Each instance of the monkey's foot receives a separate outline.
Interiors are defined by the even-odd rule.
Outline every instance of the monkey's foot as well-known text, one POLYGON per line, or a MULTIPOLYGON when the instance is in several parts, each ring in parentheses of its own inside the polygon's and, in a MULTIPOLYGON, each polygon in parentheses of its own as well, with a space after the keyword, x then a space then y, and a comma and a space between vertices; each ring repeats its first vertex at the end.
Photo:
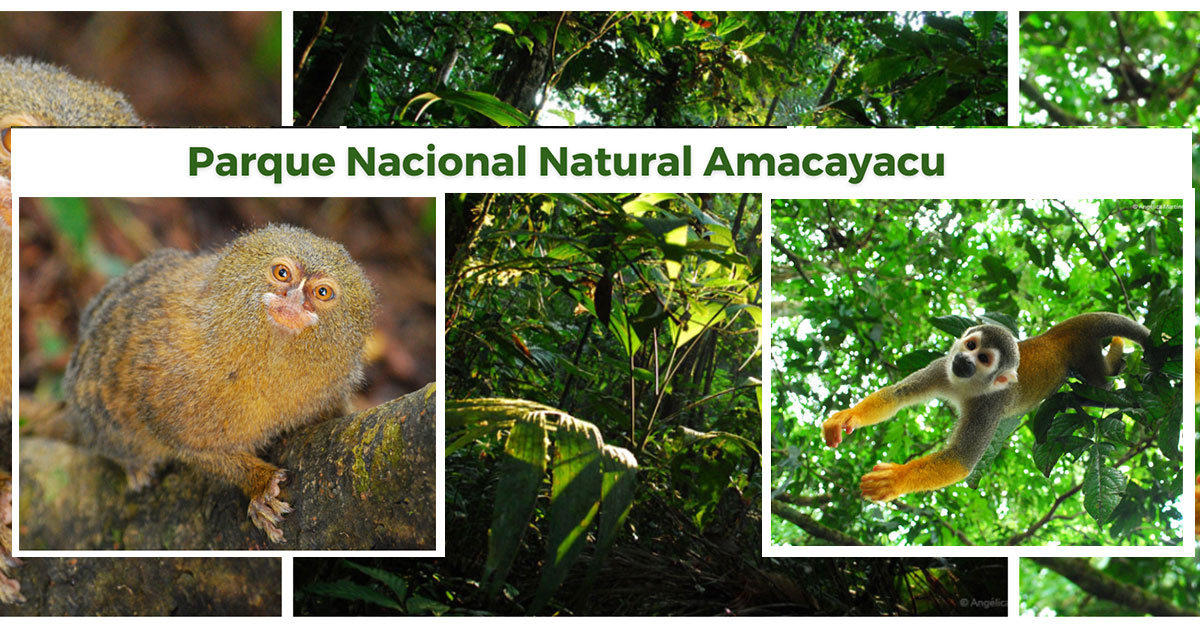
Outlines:
POLYGON ((892 463, 881 463, 874 466, 871 472, 864 475, 860 482, 860 489, 864 498, 873 501, 889 501, 906 493, 902 484, 905 474, 904 465, 892 463))
POLYGON ((833 414, 823 425, 823 437, 828 447, 837 447, 841 442, 844 434, 851 434, 855 428, 854 423, 858 416, 851 410, 842 410, 833 414))
POLYGON ((155 469, 155 464, 140 466, 125 465, 124 467, 127 477, 127 487, 130 492, 139 492, 149 486, 154 479, 155 469))
POLYGON ((251 500, 248 510, 248 515, 256 527, 264 531, 272 542, 277 543, 286 542, 282 532, 277 526, 283 519, 286 514, 292 512, 292 508, 286 503, 277 498, 280 492, 279 484, 286 480, 286 471, 276 470, 272 475, 270 480, 263 492, 251 500))

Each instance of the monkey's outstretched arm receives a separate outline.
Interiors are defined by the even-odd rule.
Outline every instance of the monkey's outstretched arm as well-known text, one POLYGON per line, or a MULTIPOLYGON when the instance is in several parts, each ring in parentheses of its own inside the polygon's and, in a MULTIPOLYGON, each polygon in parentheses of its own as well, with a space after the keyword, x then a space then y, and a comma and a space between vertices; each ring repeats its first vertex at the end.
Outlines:
POLYGON ((998 392, 969 400, 960 411, 960 419, 950 440, 944 449, 929 455, 912 460, 904 464, 879 463, 860 480, 860 489, 865 499, 876 501, 889 501, 907 493, 935 490, 957 483, 969 475, 988 447, 1011 396, 1011 392, 998 392))
POLYGON ((858 428, 875 424, 889 419, 895 415, 900 409, 923 402, 937 395, 947 383, 947 359, 943 357, 932 362, 924 368, 910 375, 898 383, 883 388, 871 394, 850 409, 836 412, 823 425, 824 439, 828 447, 837 447, 842 440, 843 433, 847 434, 858 428))

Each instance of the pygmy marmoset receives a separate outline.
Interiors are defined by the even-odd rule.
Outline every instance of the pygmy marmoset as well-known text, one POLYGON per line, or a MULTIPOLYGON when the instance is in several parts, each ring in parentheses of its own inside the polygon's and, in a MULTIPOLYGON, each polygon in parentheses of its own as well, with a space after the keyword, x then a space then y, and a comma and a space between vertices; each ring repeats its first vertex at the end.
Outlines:
MULTIPOLYGON (((24 58, 0 57, 0 218, 3 224, 0 228, 0 317, 0 402, 6 407, 10 404, 11 379, 11 270, 9 249, 11 245, 11 128, 17 126, 140 126, 144 124, 123 95, 99 84, 79 79, 53 65, 24 58)), ((6 460, 0 464, 0 603, 23 602, 19 583, 10 577, 9 570, 19 563, 11 555, 11 483, 6 460)), ((0 429, 8 433, 10 423, 0 429)), ((2 441, 7 442, 11 437, 5 434, 2 441)))
POLYGON ((362 348, 373 323, 375 292, 364 272, 341 245, 290 225, 272 225, 243 234, 218 251, 193 255, 176 250, 160 250, 108 283, 89 303, 80 320, 79 342, 67 366, 64 384, 68 415, 82 443, 124 466, 132 490, 149 484, 156 466, 169 459, 179 459, 239 486, 250 498, 248 517, 276 543, 285 539, 277 524, 292 509, 278 497, 285 472, 254 455, 277 434, 311 419, 336 416, 346 410, 349 393, 361 379, 362 348))

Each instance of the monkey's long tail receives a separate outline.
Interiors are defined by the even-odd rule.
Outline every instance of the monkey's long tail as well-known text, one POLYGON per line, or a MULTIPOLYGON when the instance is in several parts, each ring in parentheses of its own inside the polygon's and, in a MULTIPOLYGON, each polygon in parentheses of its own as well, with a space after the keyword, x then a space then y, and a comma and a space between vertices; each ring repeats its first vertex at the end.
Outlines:
POLYGON ((1074 322, 1088 330, 1098 338, 1119 336, 1133 341, 1143 348, 1148 348, 1150 344, 1150 330, 1141 324, 1123 315, 1106 312, 1094 312, 1082 314, 1068 320, 1064 324, 1074 322))

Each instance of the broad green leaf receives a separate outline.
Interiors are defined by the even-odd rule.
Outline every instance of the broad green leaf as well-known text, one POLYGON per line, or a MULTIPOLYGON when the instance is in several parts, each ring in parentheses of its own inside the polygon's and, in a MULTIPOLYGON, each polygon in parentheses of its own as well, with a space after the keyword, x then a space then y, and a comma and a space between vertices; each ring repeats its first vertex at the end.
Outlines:
POLYGON ((959 18, 947 18, 931 15, 925 17, 926 24, 949 35, 960 38, 965 41, 973 43, 975 39, 972 33, 959 18))
POLYGON ((842 112, 848 116, 858 124, 864 126, 876 126, 876 124, 866 112, 861 103, 856 99, 851 97, 847 97, 831 103, 828 107, 842 112))
POLYGON ((401 111, 400 117, 403 118, 409 107, 416 103, 425 102, 417 115, 417 119, 431 105, 437 102, 444 102, 452 106, 472 110, 485 116, 500 125, 508 127, 529 125, 529 117, 525 114, 508 104, 487 93, 472 91, 464 91, 445 90, 434 92, 426 92, 413 97, 401 111))
POLYGON ((1089 515, 1098 522, 1105 523, 1111 518, 1113 511, 1121 500, 1121 496, 1128 482, 1127 478, 1121 471, 1107 466, 1099 448, 1093 448, 1087 463, 1083 482, 1084 506, 1089 515))
POLYGON ((998 12, 994 11, 976 11, 974 16, 979 27, 979 40, 984 40, 991 32, 997 18, 998 12))
MULTIPOLYGON (((667 245, 683 248, 687 245, 688 237, 688 226, 684 224, 668 232, 665 236, 665 241, 667 245)), ((668 277, 673 280, 677 278, 682 268, 681 255, 677 254, 672 257, 672 250, 668 248, 664 248, 667 255, 665 261, 668 277)))
POLYGON ((532 415, 514 421, 500 466, 492 522, 489 532, 488 556, 485 565, 483 580, 489 600, 497 594, 510 569, 522 536, 532 516, 539 488, 546 472, 548 444, 547 433, 542 414, 532 415))
POLYGON ((597 529, 595 550, 588 572, 582 592, 589 592, 597 574, 608 554, 633 504, 636 485, 637 462, 632 453, 623 448, 606 445, 603 448, 603 465, 604 473, 600 511, 600 521, 597 529))
POLYGON ((601 451, 603 444, 598 430, 594 425, 564 415, 559 420, 555 438, 555 449, 550 503, 548 509, 548 526, 546 559, 541 571, 541 579, 530 613, 534 613, 542 608, 565 578, 568 570, 578 557, 587 539, 586 535, 599 509, 603 478, 601 463, 601 451))
POLYGON ((876 59, 866 64, 861 70, 859 75, 866 87, 872 89, 886 85, 895 79, 903 75, 910 67, 910 62, 907 57, 899 56, 885 56, 876 59))
POLYGON ((952 335, 957 338, 968 329, 976 325, 976 320, 960 316, 948 315, 950 316, 940 316, 930 319, 930 323, 936 328, 952 335))
POLYGON ((404 578, 398 575, 384 570, 355 563, 348 560, 343 560, 343 563, 381 582, 390 588, 395 595, 397 601, 404 601, 407 595, 407 584, 404 578))

